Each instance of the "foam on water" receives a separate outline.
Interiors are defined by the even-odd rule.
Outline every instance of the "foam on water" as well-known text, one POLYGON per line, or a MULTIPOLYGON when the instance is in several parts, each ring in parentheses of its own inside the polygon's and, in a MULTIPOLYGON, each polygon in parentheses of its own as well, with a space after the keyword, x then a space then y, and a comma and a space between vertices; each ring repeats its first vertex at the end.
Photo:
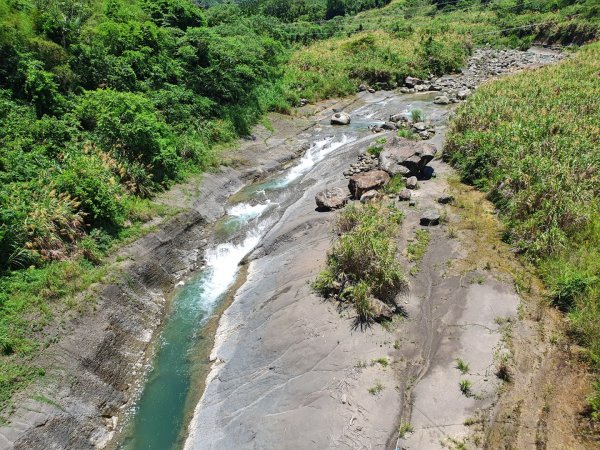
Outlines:
POLYGON ((209 273, 204 282, 202 301, 205 306, 213 306, 220 296, 226 292, 234 281, 238 270, 238 265, 246 255, 254 249, 258 244, 263 234, 267 227, 267 221, 263 221, 257 225, 257 227, 248 232, 245 238, 241 243, 235 244, 230 242, 221 244, 214 248, 206 251, 205 256, 206 263, 209 273))
POLYGON ((283 186, 287 185, 307 172, 317 163, 325 158, 329 154, 346 144, 357 139, 343 134, 340 141, 334 141, 335 137, 326 138, 315 142, 305 153, 296 166, 292 167, 282 182, 283 186))
POLYGON ((259 216, 274 203, 268 200, 264 203, 252 205, 248 203, 241 203, 234 206, 227 210, 227 214, 244 220, 249 220, 259 216))

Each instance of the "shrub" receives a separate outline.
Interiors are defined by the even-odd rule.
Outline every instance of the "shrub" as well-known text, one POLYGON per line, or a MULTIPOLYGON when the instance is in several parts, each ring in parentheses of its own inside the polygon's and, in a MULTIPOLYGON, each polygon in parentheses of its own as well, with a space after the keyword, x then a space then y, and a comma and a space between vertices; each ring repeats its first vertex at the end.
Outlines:
POLYGON ((121 178, 125 181, 131 180, 135 186, 135 191, 142 194, 157 189, 160 185, 177 178, 180 162, 175 145, 175 137, 169 126, 155 113, 152 103, 142 95, 131 93, 118 92, 108 89, 86 92, 76 111, 77 116, 84 128, 90 132, 90 136, 102 149, 111 153, 117 160, 123 164, 121 178), (151 175, 151 181, 145 180, 144 171, 151 175), (143 183, 154 183, 149 187, 143 183))
POLYGON ((360 322, 372 321, 373 313, 368 299, 372 296, 391 304, 398 292, 406 288, 406 282, 399 262, 396 258, 397 245, 395 237, 402 215, 398 210, 377 204, 371 204, 362 206, 350 206, 340 213, 336 228, 340 235, 329 252, 327 258, 327 267, 317 278, 312 287, 326 297, 333 296, 343 301, 349 301, 354 304, 360 322))

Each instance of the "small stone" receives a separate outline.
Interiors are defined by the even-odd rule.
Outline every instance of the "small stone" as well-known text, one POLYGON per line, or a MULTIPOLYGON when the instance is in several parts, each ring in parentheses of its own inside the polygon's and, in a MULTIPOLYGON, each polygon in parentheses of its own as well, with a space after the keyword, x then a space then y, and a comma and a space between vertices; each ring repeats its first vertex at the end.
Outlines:
POLYGON ((417 189, 418 185, 418 181, 416 177, 414 176, 412 176, 406 179, 406 188, 409 189, 417 189))
POLYGON ((393 312, 391 308, 386 304, 380 300, 375 298, 370 298, 368 301, 371 310, 373 314, 373 318, 376 322, 380 322, 393 319, 393 312))
POLYGON ((407 87, 402 87, 401 89, 400 87, 400 92, 404 94, 406 94, 410 93, 410 89, 407 87))
POLYGON ((342 404, 346 404, 347 402, 347 395, 344 393, 341 398, 341 400, 342 404))
POLYGON ((424 226, 434 226, 439 224, 440 220, 440 215, 438 211, 434 209, 431 209, 424 212, 420 219, 420 224, 424 226))
POLYGON ((413 127, 416 131, 421 132, 419 131, 424 131, 427 129, 427 125, 423 122, 418 122, 414 124, 413 123, 413 127))
POLYGON ((397 128, 396 124, 390 121, 391 122, 386 122, 380 126, 385 130, 390 130, 394 131, 398 129, 397 128))
POLYGON ((433 103, 443 105, 448 105, 450 102, 450 100, 446 95, 436 96, 435 98, 433 102, 433 103))
POLYGON ((466 100, 466 99, 471 93, 472 92, 468 89, 463 89, 465 90, 459 90, 457 93, 457 98, 460 100, 466 100))
POLYGON ((416 205, 416 200, 412 199, 409 202, 409 207, 415 207, 416 205))
POLYGON ((402 189, 398 195, 398 199, 401 201, 410 201, 412 196, 411 190, 407 189, 402 189))
POLYGON ((378 192, 375 190, 370 190, 361 195, 360 200, 361 203, 367 203, 375 200, 378 196, 378 192))
POLYGON ((424 82, 420 79, 415 77, 410 77, 410 76, 405 78, 405 83, 406 87, 411 88, 412 88, 418 85, 420 85, 424 82))
POLYGON ((454 198, 452 195, 448 194, 443 194, 437 199, 438 203, 443 204, 449 204, 453 203, 454 199, 454 198))
POLYGON ((374 93, 376 92, 375 89, 371 88, 369 88, 366 90, 370 93, 374 93))

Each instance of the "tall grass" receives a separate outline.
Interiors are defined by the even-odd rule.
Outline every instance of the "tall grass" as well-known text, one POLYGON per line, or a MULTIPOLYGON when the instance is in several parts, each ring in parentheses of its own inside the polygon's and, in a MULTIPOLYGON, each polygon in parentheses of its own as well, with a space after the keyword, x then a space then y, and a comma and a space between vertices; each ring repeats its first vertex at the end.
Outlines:
POLYGON ((327 267, 319 275, 313 285, 316 291, 327 297, 332 297, 344 302, 348 302, 354 305, 360 322, 370 322, 374 315, 369 300, 374 297, 387 303, 393 304, 395 296, 406 287, 406 281, 400 264, 396 257, 397 248, 396 237, 403 214, 391 206, 371 203, 359 206, 350 206, 341 212, 336 223, 336 231, 339 235, 327 256, 327 267))
MULTIPOLYGON (((444 155, 462 174, 463 179, 489 192, 507 225, 506 239, 527 258, 535 263, 552 293, 551 302, 566 312, 577 340, 586 348, 593 367, 600 369, 600 80, 600 42, 583 48, 573 57, 558 65, 515 75, 483 86, 458 111, 452 123, 444 155)), ((591 402, 597 416, 600 404, 591 402)))

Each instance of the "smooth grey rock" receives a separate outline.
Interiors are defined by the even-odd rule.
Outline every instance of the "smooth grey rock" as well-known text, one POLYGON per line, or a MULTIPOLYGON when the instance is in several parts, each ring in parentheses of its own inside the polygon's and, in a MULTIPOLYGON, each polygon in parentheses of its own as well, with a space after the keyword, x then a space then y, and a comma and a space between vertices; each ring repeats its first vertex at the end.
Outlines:
POLYGON ((456 95, 459 100, 466 100, 467 98, 471 93, 472 92, 468 89, 462 89, 464 90, 459 90, 456 95))
POLYGON ((378 299, 374 298, 369 298, 369 306, 373 315, 373 320, 379 322, 393 319, 393 311, 390 306, 378 299))
POLYGON ((404 94, 410 93, 410 89, 407 87, 402 87, 401 89, 400 87, 400 92, 404 94))
POLYGON ((438 211, 434 209, 431 209, 424 212, 420 219, 420 224, 424 226, 434 226, 439 224, 440 222, 440 215, 438 211))
POLYGON ((350 115, 344 112, 337 112, 331 117, 331 121, 330 121, 332 125, 346 125, 350 124, 351 120, 351 119, 350 115))
POLYGON ((417 175, 433 158, 437 151, 433 145, 423 142, 417 142, 399 137, 395 137, 387 142, 384 147, 379 156, 379 167, 392 175, 417 175))
POLYGON ((414 87, 423 83, 423 80, 420 79, 415 77, 410 77, 410 76, 405 78, 405 83, 406 87, 410 88, 414 88, 414 87))
POLYGON ((450 99, 446 96, 444 95, 439 96, 435 97, 434 101, 433 101, 435 104, 446 105, 450 103, 450 99))
POLYGON ((361 203, 367 203, 375 200, 379 197, 378 191, 374 190, 370 190, 361 195, 360 200, 361 203))
POLYGON ((398 195, 398 199, 401 201, 410 201, 412 196, 411 190, 407 189, 402 189, 398 195))
POLYGON ((427 129, 427 125, 423 122, 418 122, 414 124, 413 123, 413 127, 416 131, 421 132, 419 131, 424 131, 427 129))
POLYGON ((397 130, 397 127, 395 123, 391 122, 386 122, 380 126, 385 130, 389 130, 393 131, 397 130))
POLYGON ((348 199, 348 192, 341 188, 332 188, 321 191, 316 194, 315 199, 317 206, 319 210, 330 210, 337 209, 343 207, 347 203, 348 199))
POLYGON ((356 199, 360 199, 365 192, 372 190, 377 190, 389 182, 390 178, 387 172, 380 170, 374 170, 368 172, 357 174, 352 176, 349 181, 349 189, 352 195, 356 199))

